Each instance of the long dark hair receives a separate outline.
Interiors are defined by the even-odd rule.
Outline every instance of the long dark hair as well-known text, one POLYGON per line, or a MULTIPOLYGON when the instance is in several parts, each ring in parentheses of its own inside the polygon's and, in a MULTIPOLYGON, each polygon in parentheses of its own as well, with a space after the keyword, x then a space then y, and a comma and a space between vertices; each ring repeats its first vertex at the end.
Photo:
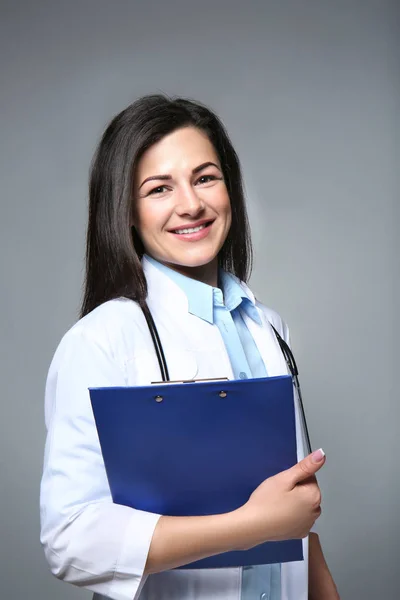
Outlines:
POLYGON ((230 230, 219 255, 219 266, 246 282, 251 272, 252 249, 239 160, 225 129, 218 117, 206 107, 196 102, 181 98, 171 99, 163 95, 150 95, 139 99, 113 118, 103 134, 92 162, 89 185, 89 213, 86 250, 86 272, 83 299, 80 313, 82 317, 104 302, 119 297, 125 297, 136 301, 143 307, 147 293, 147 286, 141 263, 144 247, 131 224, 133 183, 136 167, 141 157, 146 150, 169 133, 186 126, 194 126, 205 132, 213 145, 220 161, 231 204, 232 222, 230 230))

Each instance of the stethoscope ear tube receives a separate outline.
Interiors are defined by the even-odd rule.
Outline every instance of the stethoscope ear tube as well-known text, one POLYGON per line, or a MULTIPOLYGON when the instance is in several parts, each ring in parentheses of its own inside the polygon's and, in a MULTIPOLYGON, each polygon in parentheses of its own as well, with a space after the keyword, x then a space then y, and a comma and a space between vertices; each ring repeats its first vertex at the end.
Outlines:
MULTIPOLYGON (((298 368, 292 352, 289 346, 286 342, 280 335, 273 325, 271 324, 288 368, 298 395, 300 411, 307 444, 308 453, 312 452, 308 428, 304 408, 298 374, 298 368)), ((168 382, 170 379, 167 365, 162 345, 154 320, 146 302, 141 307, 150 332, 157 357, 163 382, 168 382)))

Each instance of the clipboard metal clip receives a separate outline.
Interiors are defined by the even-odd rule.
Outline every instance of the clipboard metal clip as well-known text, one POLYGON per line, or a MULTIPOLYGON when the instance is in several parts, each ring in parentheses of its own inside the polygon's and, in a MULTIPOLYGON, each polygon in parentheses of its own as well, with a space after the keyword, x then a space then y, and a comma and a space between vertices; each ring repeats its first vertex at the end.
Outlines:
POLYGON ((179 380, 157 381, 155 381, 151 382, 151 385, 161 385, 189 383, 207 382, 218 381, 228 381, 228 377, 219 377, 215 378, 207 378, 199 379, 179 380))

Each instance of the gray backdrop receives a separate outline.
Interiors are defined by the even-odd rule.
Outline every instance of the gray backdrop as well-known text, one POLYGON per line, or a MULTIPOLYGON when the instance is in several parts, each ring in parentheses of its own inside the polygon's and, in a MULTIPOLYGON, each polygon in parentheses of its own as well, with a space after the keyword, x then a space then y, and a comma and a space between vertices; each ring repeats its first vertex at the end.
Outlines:
POLYGON ((325 553, 344 600, 399 599, 396 585, 399 550, 399 474, 395 436, 398 429, 397 353, 394 346, 398 301, 399 209, 395 138, 398 114, 400 65, 395 2, 376 0, 187 1, 23 1, 1 2, 1 291, 1 582, 0 597, 6 600, 33 598, 42 600, 88 598, 89 594, 51 578, 39 542, 38 496, 44 443, 43 392, 48 365, 60 337, 76 319, 82 279, 88 167, 92 152, 107 120, 141 94, 159 91, 193 97, 209 104, 221 115, 242 158, 256 253, 252 285, 260 299, 280 312, 291 326, 292 340, 299 362, 313 446, 324 446, 329 461, 320 476, 324 500, 320 530, 325 553))

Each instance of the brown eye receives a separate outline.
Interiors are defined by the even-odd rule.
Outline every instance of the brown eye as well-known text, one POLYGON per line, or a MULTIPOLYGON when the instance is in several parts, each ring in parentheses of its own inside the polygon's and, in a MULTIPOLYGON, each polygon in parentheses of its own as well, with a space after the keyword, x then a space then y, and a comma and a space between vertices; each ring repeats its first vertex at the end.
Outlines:
POLYGON ((197 181, 198 184, 203 184, 212 181, 219 179, 213 175, 202 175, 197 181))
POLYGON ((150 191, 148 195, 150 195, 162 193, 166 190, 166 186, 159 186, 155 188, 154 188, 150 191))

